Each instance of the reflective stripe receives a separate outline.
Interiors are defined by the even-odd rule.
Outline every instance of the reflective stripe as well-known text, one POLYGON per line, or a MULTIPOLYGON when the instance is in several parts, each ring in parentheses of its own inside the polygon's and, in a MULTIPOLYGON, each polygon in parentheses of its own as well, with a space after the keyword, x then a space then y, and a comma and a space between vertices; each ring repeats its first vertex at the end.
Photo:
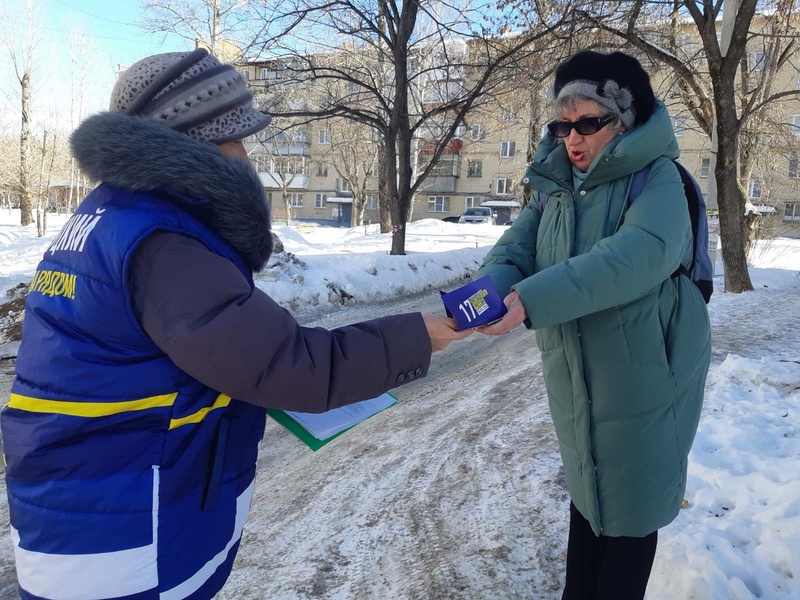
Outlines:
MULTIPOLYGON (((92 598, 111 598, 136 594, 156 589, 158 585, 157 560, 157 540, 147 546, 114 552, 78 555, 49 554, 27 550, 19 547, 20 537, 18 531, 11 526, 11 536, 14 548, 18 581, 24 591, 35 596, 56 600, 81 600, 88 597, 87 582, 91 588, 90 593, 92 598)), ((155 533, 158 517, 158 468, 154 472, 154 489, 153 524, 155 533)))
POLYGON ((79 402, 48 400, 12 394, 8 404, 9 408, 39 413, 49 413, 83 417, 101 417, 148 409, 173 406, 178 393, 172 393, 136 400, 117 402, 79 402))
POLYGON ((171 420, 169 428, 171 430, 187 424, 201 422, 207 415, 210 411, 221 408, 227 407, 231 401, 231 397, 221 394, 216 399, 213 405, 209 407, 205 407, 190 415, 180 418, 171 420))
POLYGON ((187 580, 173 588, 160 594, 160 600, 182 600, 196 591, 213 576, 216 571, 226 560, 231 549, 240 538, 249 512, 251 499, 254 486, 253 480, 246 490, 236 499, 236 512, 233 533, 225 548, 206 563, 200 570, 187 580))

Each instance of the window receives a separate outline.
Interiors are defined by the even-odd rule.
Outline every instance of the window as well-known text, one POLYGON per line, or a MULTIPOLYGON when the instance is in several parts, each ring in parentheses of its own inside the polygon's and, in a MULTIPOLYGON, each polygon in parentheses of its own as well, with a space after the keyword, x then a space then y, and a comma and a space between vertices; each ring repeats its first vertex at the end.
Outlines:
POLYGON ((518 116, 516 112, 517 111, 507 110, 502 111, 501 120, 504 122, 518 121, 518 116))
POLYGON ((268 172, 271 164, 271 161, 269 157, 265 155, 256 155, 251 158, 251 162, 253 163, 255 167, 257 172, 262 173, 268 172))
POLYGON ((296 208, 302 208, 303 204, 303 194, 296 192, 291 192, 287 194, 287 198, 291 207, 296 208))
POLYGON ((467 177, 482 177, 482 160, 468 160, 468 170, 467 177))
POLYGON ((794 115, 793 118, 792 122, 793 126, 793 134, 796 135, 800 135, 800 115, 794 115))
POLYGON ((471 208, 478 207, 482 199, 481 197, 475 196, 467 196, 465 199, 465 210, 471 208))
POLYGON ((508 195, 512 194, 512 178, 497 178, 495 186, 495 191, 497 195, 508 195))
POLYGON ((336 187, 337 191, 342 192, 348 192, 352 191, 348 180, 342 177, 336 179, 336 187))
POLYGON ((710 171, 710 158, 703 158, 701 161, 701 165, 699 175, 700 178, 708 178, 710 171))
POLYGON ((260 68, 260 77, 262 80, 275 79, 281 79, 281 74, 277 71, 273 69, 267 68, 260 68))
POLYGON ((789 160, 788 177, 791 179, 800 179, 800 159, 794 158, 789 160))
POLYGON ((677 138, 685 135, 685 129, 686 119, 682 117, 677 117, 672 119, 673 123, 674 133, 677 138))
POLYGON ((241 71, 240 72, 245 81, 249 81, 250 77, 250 75, 249 70, 246 69, 241 71))
POLYGON ((481 140, 485 139, 486 134, 484 129, 481 124, 476 124, 471 127, 470 136, 472 140, 481 140))
POLYGON ((320 144, 331 144, 330 134, 327 129, 321 129, 318 133, 318 140, 320 144))
POLYGON ((751 178, 749 186, 749 199, 762 199, 762 184, 760 180, 753 178, 751 178))
POLYGON ((326 163, 318 163, 316 166, 316 175, 319 177, 327 177, 328 175, 328 164, 326 163))
POLYGON ((314 207, 317 209, 325 209, 327 202, 327 194, 321 193, 315 193, 315 198, 314 207))
POLYGON ((515 141, 502 141, 500 145, 500 158, 509 158, 515 156, 515 141))
MULTIPOLYGON (((292 157, 285 156, 281 157, 277 157, 278 166, 280 167, 279 172, 286 175, 307 175, 308 171, 304 157, 292 157)), ((271 172, 275 172, 275 165, 273 162, 271 172)))
POLYGON ((753 64, 752 71, 760 71, 764 69, 766 64, 766 54, 763 52, 755 52, 753 58, 753 64))
POLYGON ((378 208, 377 194, 368 194, 366 199, 365 208, 367 210, 377 210, 378 208))
POLYGON ((784 210, 784 221, 800 221, 800 203, 786 203, 784 210))
POLYGON ((457 173, 458 166, 457 155, 447 155, 440 157, 439 161, 432 167, 429 173, 429 177, 454 177, 457 173))
POLYGON ((292 130, 290 134, 291 141, 297 143, 310 143, 307 128, 304 126, 292 130))
POLYGON ((429 196, 427 204, 427 212, 450 212, 450 202, 451 198, 448 196, 429 196))
POLYGON ((423 89, 422 96, 422 104, 439 104, 457 99, 462 94, 463 85, 461 81, 446 79, 435 81, 430 81, 427 86, 423 89))

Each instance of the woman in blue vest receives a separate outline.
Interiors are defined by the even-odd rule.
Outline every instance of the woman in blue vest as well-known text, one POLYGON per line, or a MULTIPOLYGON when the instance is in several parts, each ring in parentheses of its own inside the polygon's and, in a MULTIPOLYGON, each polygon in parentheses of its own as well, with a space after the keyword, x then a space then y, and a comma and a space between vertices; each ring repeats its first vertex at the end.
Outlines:
POLYGON ((241 75, 200 48, 192 52, 154 55, 135 64, 120 76, 112 94, 110 111, 88 118, 72 135, 73 151, 82 169, 101 184, 83 202, 46 252, 31 283, 11 399, 1 414, 10 515, 20 593, 24 599, 210 598, 222 587, 230 571, 248 513, 266 407, 318 412, 371 397, 427 374, 431 353, 464 336, 445 317, 415 314, 398 315, 331 330, 305 328, 253 284, 252 273, 263 268, 271 252, 269 214, 260 179, 248 160, 241 140, 267 126, 270 117, 252 108, 252 97, 241 75))
POLYGON ((536 330, 543 374, 571 501, 564 600, 642 600, 655 556, 658 529, 670 523, 679 513, 687 480, 687 458, 698 426, 710 356, 710 327, 704 297, 687 274, 695 248, 685 189, 673 160, 678 157, 678 146, 665 105, 655 97, 647 74, 636 58, 619 52, 607 54, 583 50, 558 66, 555 73, 554 116, 522 181, 532 191, 532 200, 487 256, 476 276, 490 275, 509 309, 502 321, 481 330, 488 334, 503 334, 523 323, 536 330), (646 178, 637 198, 627 206, 634 175, 646 170, 646 178))

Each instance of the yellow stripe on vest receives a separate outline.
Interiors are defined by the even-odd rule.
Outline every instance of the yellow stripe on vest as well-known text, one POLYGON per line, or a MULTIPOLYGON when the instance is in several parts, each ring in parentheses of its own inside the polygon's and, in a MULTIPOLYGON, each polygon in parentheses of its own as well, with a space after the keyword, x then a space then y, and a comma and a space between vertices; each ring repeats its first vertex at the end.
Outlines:
POLYGON ((217 398, 212 406, 203 408, 192 414, 178 419, 173 419, 171 420, 169 429, 171 430, 187 424, 198 423, 204 419, 210 411, 220 408, 228 407, 232 398, 221 393, 217 398))
POLYGON ((82 417, 101 417, 154 408, 173 406, 178 393, 172 393, 142 399, 118 402, 76 402, 48 400, 24 396, 12 393, 7 407, 30 412, 59 414, 64 415, 82 417))

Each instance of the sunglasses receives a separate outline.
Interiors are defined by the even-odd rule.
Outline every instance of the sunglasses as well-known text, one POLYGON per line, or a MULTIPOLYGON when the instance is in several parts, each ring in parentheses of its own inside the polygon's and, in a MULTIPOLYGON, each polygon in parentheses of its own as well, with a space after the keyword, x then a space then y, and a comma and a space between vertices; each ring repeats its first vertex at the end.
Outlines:
POLYGON ((572 129, 574 128, 578 134, 585 136, 594 134, 614 120, 614 115, 608 114, 601 117, 587 117, 574 122, 564 121, 556 121, 552 122, 547 125, 548 130, 551 135, 558 138, 565 138, 569 136, 572 129))

